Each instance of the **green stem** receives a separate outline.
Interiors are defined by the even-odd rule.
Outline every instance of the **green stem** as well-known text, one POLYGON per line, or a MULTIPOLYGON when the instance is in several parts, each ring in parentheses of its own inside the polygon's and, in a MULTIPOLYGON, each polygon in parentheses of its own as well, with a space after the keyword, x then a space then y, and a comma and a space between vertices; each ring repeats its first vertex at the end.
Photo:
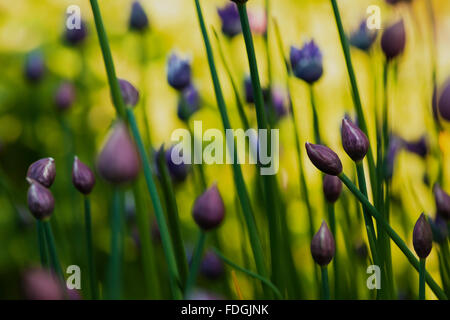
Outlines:
POLYGON ((42 222, 39 220, 36 221, 37 224, 38 242, 41 265, 44 268, 48 267, 48 254, 46 246, 45 237, 45 231, 42 222))
POLYGON ((64 278, 62 270, 57 253, 53 233, 51 227, 50 221, 47 220, 42 222, 49 251, 50 255, 50 261, 52 268, 59 278, 64 282, 64 278))
POLYGON ((214 251, 219 257, 221 259, 226 263, 235 269, 244 273, 260 281, 267 286, 273 291, 277 298, 281 300, 282 296, 280 292, 274 284, 267 279, 257 274, 238 265, 227 258, 220 252, 215 248, 213 248, 214 251))
POLYGON ((143 165, 144 174, 148 189, 153 205, 157 222, 161 236, 161 240, 167 263, 169 273, 170 283, 173 295, 175 299, 181 299, 182 295, 181 294, 179 278, 179 273, 176 266, 176 261, 170 236, 160 200, 157 192, 155 183, 153 179, 152 173, 149 160, 139 132, 134 114, 131 109, 127 109, 127 115, 131 130, 138 148, 143 165))
POLYGON ((199 234, 199 237, 193 254, 191 263, 190 264, 189 275, 186 282, 185 289, 185 297, 187 297, 195 284, 197 276, 200 266, 203 254, 205 243, 206 238, 206 234, 205 232, 201 230, 199 234))
POLYGON ((310 100, 312 109, 313 117, 313 126, 315 141, 316 144, 322 144, 322 139, 321 139, 319 122, 318 113, 315 100, 314 90, 313 85, 309 85, 310 100))
MULTIPOLYGON (((201 188, 201 192, 204 192, 207 188, 207 182, 206 177, 202 163, 198 164, 197 165, 194 161, 194 168, 196 168, 199 174, 200 178, 201 188)), ((194 131, 191 127, 188 121, 186 121, 186 125, 189 131, 191 138, 191 154, 194 158, 198 157, 202 158, 202 152, 198 155, 194 155, 197 150, 196 146, 195 148, 196 141, 194 133, 194 131)), ((183 103, 185 103, 184 97, 181 96, 182 102, 183 103)), ((202 148, 202 145, 200 145, 200 148, 202 148)), ((202 143, 201 141, 200 144, 202 143)))
MULTIPOLYGON (((256 225, 247 189, 244 180, 240 165, 237 163, 238 155, 235 148, 227 140, 227 145, 230 151, 234 150, 233 172, 236 188, 236 192, 239 197, 242 209, 249 233, 249 237, 257 269, 259 274, 266 276, 267 272, 264 262, 263 252, 256 225)), ((215 65, 213 53, 210 41, 208 35, 199 0, 194 0, 207 55, 216 98, 224 128, 224 130, 232 128, 227 114, 226 105, 215 65)), ((236 145, 235 141, 233 141, 234 145, 236 145)))
POLYGON ((94 301, 98 299, 98 296, 96 274, 95 264, 93 250, 92 232, 91 213, 91 207, 89 197, 85 196, 84 200, 85 214, 85 228, 86 240, 87 252, 86 250, 88 263, 89 276, 91 291, 91 297, 94 301))
POLYGON ((112 204, 111 217, 111 233, 110 252, 110 256, 108 264, 108 299, 116 300, 121 298, 122 285, 121 268, 121 210, 120 197, 118 187, 114 187, 113 200, 112 204))
POLYGON ((329 286, 328 273, 327 266, 323 266, 321 267, 322 283, 322 299, 325 300, 330 300, 330 293, 329 286))
POLYGON ((425 300, 425 274, 426 270, 425 266, 426 262, 426 259, 422 258, 420 258, 419 273, 419 300, 425 300))
POLYGON ((338 255, 339 246, 337 242, 336 218, 335 217, 335 207, 334 203, 328 203, 327 206, 328 209, 329 223, 331 231, 335 240, 335 244, 336 250, 335 256, 333 260, 334 282, 334 284, 335 298, 338 299, 339 285, 340 280, 339 276, 338 259, 337 255, 338 255))
POLYGON ((185 250, 182 238, 179 220, 178 208, 172 182, 165 159, 165 153, 163 148, 162 148, 157 160, 161 185, 165 199, 167 211, 168 223, 170 234, 173 240, 175 257, 177 261, 178 268, 180 272, 180 280, 182 284, 185 284, 188 276, 188 267, 185 250))
MULTIPOLYGON (((389 236, 406 257, 412 266, 417 270, 419 269, 419 262, 412 252, 411 252, 406 244, 400 237, 384 219, 373 205, 369 201, 366 196, 363 195, 347 176, 343 172, 339 176, 340 179, 368 211, 376 220, 381 222, 381 227, 387 232, 389 236)), ((448 299, 446 295, 439 286, 434 280, 428 272, 426 272, 425 279, 429 286, 438 298, 444 300, 448 299)))

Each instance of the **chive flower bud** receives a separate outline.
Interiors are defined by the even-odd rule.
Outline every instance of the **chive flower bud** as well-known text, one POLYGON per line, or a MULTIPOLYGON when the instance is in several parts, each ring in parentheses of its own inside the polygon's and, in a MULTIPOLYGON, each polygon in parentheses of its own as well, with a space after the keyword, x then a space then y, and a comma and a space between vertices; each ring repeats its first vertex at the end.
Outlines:
POLYGON ((429 223, 427 219, 423 213, 422 213, 416 223, 413 232, 413 245, 415 250, 418 257, 423 259, 427 258, 431 251, 432 247, 433 236, 431 228, 429 223))
POLYGON ((64 34, 64 39, 67 44, 73 46, 81 45, 84 41, 87 36, 88 32, 88 30, 86 24, 82 19, 80 22, 80 27, 78 28, 69 29, 66 26, 64 34))
POLYGON ((59 282, 58 278, 54 274, 47 270, 38 268, 33 268, 25 272, 22 277, 22 288, 24 296, 27 300, 63 300, 64 296, 63 285, 59 282))
POLYGON ((86 195, 90 194, 94 186, 96 181, 95 176, 91 169, 89 167, 79 160, 77 156, 75 156, 72 171, 72 181, 77 190, 81 192, 82 194, 86 195))
POLYGON ((433 190, 435 201, 437 213, 439 215, 443 218, 448 221, 450 220, 450 196, 442 189, 438 183, 436 183, 433 188, 433 190))
POLYGON ((305 43, 301 50, 291 45, 290 55, 290 59, 293 73, 296 77, 305 81, 310 84, 314 83, 320 79, 323 73, 322 54, 319 48, 315 43, 313 39, 309 42, 305 43))
POLYGON ((58 109, 62 111, 64 111, 70 108, 74 102, 76 97, 75 92, 75 88, 72 84, 68 82, 63 82, 65 83, 60 84, 56 91, 55 96, 55 104, 58 109))
POLYGON ((169 85, 175 89, 180 91, 186 88, 191 82, 191 65, 189 60, 179 57, 176 53, 172 53, 168 59, 167 70, 167 78, 169 85))
POLYGON ((41 53, 37 51, 36 51, 29 53, 26 57, 24 70, 25 76, 28 81, 32 83, 36 83, 40 81, 43 77, 45 73, 46 69, 45 64, 43 57, 41 53))
POLYGON ((449 78, 444 86, 439 92, 439 96, 437 102, 437 108, 441 117, 446 121, 450 121, 450 78, 449 78))
POLYGON ((28 178, 27 179, 30 184, 27 195, 27 201, 28 207, 33 216, 38 220, 43 220, 49 217, 54 209, 54 198, 50 190, 45 187, 35 180, 28 178))
MULTIPOLYGON (((168 170, 173 181, 177 183, 180 183, 186 180, 188 174, 190 170, 190 165, 186 163, 182 162, 178 164, 177 165, 173 159, 173 156, 174 158, 173 152, 175 152, 174 147, 170 147, 165 153, 165 158, 168 170)), ((179 154, 180 158, 183 154, 179 154)))
POLYGON ((33 179, 41 184, 45 187, 50 188, 53 183, 55 179, 56 175, 56 171, 55 162, 53 158, 49 157, 50 158, 44 158, 37 161, 31 164, 28 169, 27 174, 27 178, 33 179))
POLYGON ((201 261, 200 271, 204 277, 213 280, 219 279, 224 273, 224 266, 222 261, 212 250, 208 250, 204 255, 202 262, 201 261))
POLYGON ((266 107, 272 107, 275 115, 278 120, 286 116, 290 107, 290 98, 279 88, 273 87, 269 95, 269 89, 263 89, 264 98, 266 102, 266 107), (269 103, 269 99, 272 99, 271 103, 269 103))
POLYGON ((119 85, 121 91, 122 97, 126 106, 131 107, 132 107, 136 106, 139 101, 139 93, 137 89, 129 82, 126 80, 122 79, 118 79, 119 85))
POLYGON ((178 101, 177 114, 178 118, 183 121, 188 121, 193 114, 200 108, 200 96, 198 91, 196 87, 192 84, 191 84, 182 91, 182 95, 178 101))
POLYGON ((326 199, 329 203, 333 203, 337 201, 342 191, 342 183, 340 179, 338 177, 331 175, 326 174, 323 178, 323 191, 326 199))
POLYGON ((392 60, 398 56, 404 51, 406 42, 406 36, 404 24, 403 20, 401 20, 396 23, 392 25, 385 29, 382 35, 381 42, 381 46, 383 51, 385 55, 388 60, 392 60))
POLYGON ((367 21, 364 19, 360 24, 358 29, 352 33, 351 34, 349 38, 349 41, 351 45, 363 51, 368 52, 372 46, 372 45, 376 39, 378 33, 377 30, 372 30, 368 29, 367 25, 367 21))
POLYGON ((342 121, 341 134, 343 147, 346 152, 355 162, 359 162, 364 158, 368 151, 369 147, 369 141, 366 135, 346 116, 342 121))
POLYGON ((408 151, 417 155, 423 158, 424 158, 429 154, 429 150, 428 141, 426 136, 421 136, 418 140, 412 141, 405 141, 405 147, 408 151))
POLYGON ((129 29, 135 31, 142 32, 148 29, 149 25, 149 21, 147 16, 142 6, 139 1, 134 1, 132 5, 131 11, 129 19, 129 29))
POLYGON ((314 260, 318 265, 322 266, 326 266, 330 263, 333 258, 335 254, 335 242, 334 238, 327 225, 325 221, 323 221, 321 226, 317 233, 313 237, 311 243, 311 253, 314 260))
POLYGON ((342 172, 342 164, 338 156, 334 151, 327 147, 323 145, 313 144, 306 141, 305 145, 308 156, 310 160, 316 168, 327 174, 337 176, 342 172))
POLYGON ((245 99, 248 104, 251 104, 255 102, 253 89, 252 82, 250 76, 247 75, 244 79, 244 83, 245 99))
POLYGON ((223 201, 216 184, 208 189, 201 195, 197 198, 194 204, 193 211, 193 217, 198 226, 203 230, 206 231, 213 229, 219 226, 222 222, 224 218, 225 212, 225 207, 223 201))
POLYGON ((97 159, 97 167, 100 174, 107 181, 118 184, 128 182, 134 180, 140 172, 140 159, 135 145, 128 131, 128 129, 125 123, 119 120, 114 126, 97 159))
POLYGON ((235 3, 229 3, 221 8, 217 9, 219 17, 220 17, 222 25, 221 29, 223 34, 230 38, 234 37, 242 32, 242 30, 239 13, 237 7, 235 3))
POLYGON ((438 243, 441 244, 445 242, 448 236, 448 232, 447 223, 439 214, 437 214, 434 220, 430 220, 430 224, 433 232, 433 240, 438 243))

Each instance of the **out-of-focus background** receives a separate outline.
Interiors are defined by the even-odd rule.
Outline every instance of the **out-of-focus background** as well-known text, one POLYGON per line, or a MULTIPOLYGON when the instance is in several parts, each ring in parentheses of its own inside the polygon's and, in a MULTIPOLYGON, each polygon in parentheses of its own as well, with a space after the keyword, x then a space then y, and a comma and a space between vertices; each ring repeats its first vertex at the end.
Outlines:
MULTIPOLYGON (((96 154, 115 116, 89 1, 37 0, 0 1, 0 167, 3 186, 0 190, 0 298, 20 298, 20 275, 26 268, 38 264, 37 238, 34 221, 26 206, 26 171, 30 163, 48 155, 56 159, 57 177, 52 190, 56 200, 54 229, 62 265, 84 265, 84 239, 80 230, 82 221, 82 199, 71 184, 71 160, 66 154, 73 152, 93 168, 96 154), (69 47, 62 42, 66 8, 74 4, 80 6, 83 20, 87 21, 88 37, 82 48, 69 47), (25 55, 37 49, 44 57, 47 73, 40 85, 30 85, 24 78, 25 55), (55 90, 63 80, 76 83, 77 95, 75 104, 65 112, 57 111, 54 100, 55 90)), ((192 118, 203 121, 203 128, 222 128, 193 0, 140 0, 149 17, 151 31, 143 37, 127 30, 132 0, 99 1, 118 76, 128 80, 145 94, 145 105, 135 109, 142 129, 144 125, 139 108, 147 107, 153 145, 170 144, 171 132, 185 126, 177 117, 177 94, 166 82, 167 55, 174 51, 191 56, 194 82, 200 90, 203 106, 192 118), (141 60, 143 51, 148 55, 144 64, 141 60)), ((324 75, 315 87, 322 131, 326 143, 340 154, 346 173, 353 175, 353 166, 341 147, 340 124, 345 112, 354 115, 347 71, 329 0, 300 1, 294 0, 272 1, 269 34, 275 83, 283 88, 286 80, 285 68, 273 30, 273 17, 278 23, 285 46, 283 54, 288 55, 290 45, 300 46, 312 37, 323 52, 324 75)), ((425 134, 433 149, 438 145, 431 113, 432 81, 431 28, 424 1, 417 0, 411 5, 392 7, 379 0, 339 0, 345 31, 357 29, 369 5, 379 5, 383 27, 403 16, 407 33, 406 50, 396 65, 397 78, 391 82, 390 108, 392 131, 405 139, 414 140, 425 134)), ((425 161, 416 155, 400 152, 396 163, 392 191, 392 219, 394 227, 412 248, 412 228, 422 210, 434 216, 434 205, 431 189, 422 182, 426 170, 433 178, 437 173, 437 163, 432 157, 425 161)), ((280 121, 280 172, 277 176, 285 197, 295 263, 303 276, 305 289, 312 285, 313 278, 306 211, 299 195, 297 162, 291 123, 287 118, 280 121)), ((218 233, 228 255, 240 263, 249 257, 241 252, 248 246, 241 230, 242 218, 236 208, 231 167, 226 165, 205 166, 208 183, 217 182, 227 208, 226 218, 218 233)), ((365 111, 369 113, 381 103, 382 56, 378 37, 371 55, 352 48, 352 55, 365 111), (378 95, 374 94, 373 74, 377 78, 378 95)), ((95 251, 100 281, 104 277, 110 242, 108 211, 111 187, 99 178, 92 196, 92 206, 95 251)), ((125 213, 129 221, 124 253, 125 294, 129 299, 142 297, 139 249, 132 237, 135 233, 132 198, 125 191, 125 213)), ((450 74, 450 1, 435 0, 438 85, 442 84, 450 74)), ((231 87, 218 54, 212 27, 220 33, 220 21, 216 10, 230 1, 224 0, 201 1, 214 50, 233 128, 241 127, 231 87)), ((190 214, 196 193, 193 177, 175 188, 184 238, 193 247, 197 230, 190 214)), ((312 118, 307 86, 299 80, 291 79, 291 93, 303 142, 312 137, 312 118)), ((226 56, 241 87, 248 68, 243 38, 239 36, 228 42, 221 34, 226 56)), ((394 274, 398 287, 404 289, 405 296, 416 291, 416 275, 400 252, 393 246, 394 274)), ((305 156, 307 180, 316 210, 316 226, 324 217, 320 182, 321 176, 305 156)), ((347 280, 358 284, 360 299, 371 296, 365 288, 365 269, 348 260, 346 267, 347 280)), ((267 68, 262 36, 254 36, 263 85, 267 81, 267 68)), ((254 282, 244 275, 237 274, 244 298, 254 298, 254 282)), ((355 201, 347 206, 338 203, 337 220, 344 219, 346 210, 356 219, 355 201)), ((438 277, 436 256, 433 251, 427 266, 429 271, 438 277)), ((443 134, 439 138, 444 155, 450 151, 450 138, 443 134)), ((201 285, 226 296, 220 285, 201 280, 201 285)), ((247 3, 250 10, 263 10, 264 0, 252 0, 247 3)), ((244 166, 247 183, 252 189, 253 168, 244 166)), ((246 106, 247 114, 253 126, 257 122, 253 107, 246 106)), ((164 272, 164 257, 156 242, 160 272, 164 272)), ((374 139, 374 119, 368 116, 369 126, 374 139)), ((354 234, 355 246, 364 234, 354 234)), ((315 298, 315 293, 306 291, 306 297, 315 298)))

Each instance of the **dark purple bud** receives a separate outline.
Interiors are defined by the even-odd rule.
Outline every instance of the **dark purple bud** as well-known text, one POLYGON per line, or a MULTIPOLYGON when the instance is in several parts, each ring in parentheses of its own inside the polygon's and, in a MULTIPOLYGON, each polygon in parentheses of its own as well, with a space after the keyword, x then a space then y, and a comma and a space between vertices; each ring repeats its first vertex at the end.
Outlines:
POLYGON ((322 266, 326 266, 330 263, 333 258, 335 254, 335 240, 326 223, 323 221, 321 226, 317 233, 313 237, 311 244, 311 253, 314 260, 318 265, 322 266))
POLYGON ((438 91, 438 95, 437 108, 441 117, 447 121, 450 121, 450 77, 446 82, 442 89, 438 91))
POLYGON ((55 104, 58 109, 62 111, 69 109, 71 107, 75 100, 76 95, 75 92, 75 88, 72 84, 68 82, 63 82, 57 89, 55 96, 55 104))
POLYGON ((45 63, 43 57, 41 53, 37 51, 36 51, 29 53, 26 58, 24 70, 26 79, 33 83, 37 83, 38 82, 42 79, 44 75, 46 70, 45 63))
POLYGON ((25 299, 30 300, 63 300, 64 296, 63 285, 59 281, 57 277, 48 270, 40 269, 31 269, 25 272, 22 278, 22 288, 24 295, 25 299))
POLYGON ((291 64, 294 75, 310 84, 314 83, 320 79, 323 73, 322 54, 319 48, 315 43, 313 39, 309 42, 305 43, 303 47, 299 49, 293 46, 291 47, 290 56, 291 64))
POLYGON ((52 185, 56 177, 56 173, 55 162, 53 158, 49 157, 50 158, 44 158, 37 161, 31 164, 28 169, 27 174, 27 178, 35 180, 44 186, 48 188, 52 185))
POLYGON ((201 195, 197 198, 194 204, 193 211, 193 217, 198 226, 205 231, 213 229, 219 226, 222 222, 224 218, 225 212, 225 207, 223 201, 216 184, 208 189, 201 195))
POLYGON ((227 37, 232 38, 242 32, 241 24, 238 10, 236 4, 232 3, 229 3, 222 8, 218 8, 217 11, 222 23, 222 31, 227 37))
POLYGON ((254 103, 254 95, 252 83, 250 76, 246 76, 244 80, 245 99, 247 103, 252 104, 250 103, 254 103))
POLYGON ((176 53, 172 53, 169 58, 167 68, 167 78, 169 85, 176 89, 180 91, 184 89, 190 85, 191 81, 191 68, 190 61, 187 59, 180 58, 176 53))
POLYGON ((79 28, 68 29, 66 25, 64 36, 64 39, 67 44, 74 46, 82 44, 87 36, 88 32, 86 24, 83 20, 82 22, 81 20, 79 28))
POLYGON ((448 235, 448 231, 447 222, 438 214, 437 213, 434 220, 430 220, 430 224, 433 232, 433 240, 438 243, 441 244, 447 239, 448 235))
POLYGON ((381 46, 383 51, 385 55, 388 60, 393 59, 399 55, 404 51, 406 42, 406 36, 404 24, 403 20, 401 20, 396 23, 392 25, 385 29, 382 35, 381 42, 381 46))
POLYGON ((147 16, 142 6, 139 1, 134 1, 132 5, 131 12, 129 20, 129 29, 132 30, 141 32, 147 30, 149 26, 149 21, 147 16))
POLYGON ((180 120, 184 121, 188 121, 193 114, 199 109, 200 105, 200 96, 198 91, 196 87, 192 84, 191 84, 182 91, 182 95, 178 102, 177 115, 180 120))
POLYGON ((349 156, 356 162, 361 161, 365 156, 369 148, 369 141, 366 135, 348 118, 344 118, 342 121, 341 131, 342 143, 344 149, 349 156))
MULTIPOLYGON (((290 98, 279 88, 274 87, 271 91, 270 97, 272 101, 271 105, 269 106, 273 107, 274 112, 276 117, 278 120, 286 116, 290 107, 290 98)), ((263 91, 265 100, 266 100, 266 105, 269 105, 268 100, 269 102, 269 90, 267 89, 263 91)))
POLYGON ((427 258, 431 251, 432 247, 433 236, 431 228, 429 223, 427 219, 423 213, 422 213, 416 223, 413 232, 413 245, 415 250, 418 257, 423 259, 427 258))
POLYGON ((30 178, 26 178, 30 184, 27 195, 27 201, 28 207, 30 211, 36 219, 41 220, 48 218, 52 213, 54 209, 54 199, 52 194, 50 190, 46 188, 38 182, 30 178))
POLYGON ((107 181, 118 184, 131 181, 135 179, 139 173, 140 169, 140 159, 135 145, 129 134, 128 129, 125 123, 119 120, 114 126, 97 159, 97 167, 100 174, 107 181))
POLYGON ((222 260, 212 251, 210 250, 205 253, 200 267, 200 271, 204 277, 209 278, 207 279, 215 280, 219 278, 223 275, 224 271, 224 268, 222 260))
MULTIPOLYGON (((172 146, 171 148, 170 148, 166 151, 165 156, 167 166, 172 179, 176 182, 179 183, 185 181, 190 170, 190 165, 183 162, 178 164, 177 165, 174 161, 174 157, 176 152, 172 146)), ((182 151, 178 156, 182 157, 182 151)))
POLYGON ((357 256, 363 260, 364 260, 367 258, 368 254, 368 249, 366 243, 362 241, 358 243, 357 243, 355 247, 355 252, 357 256))
POLYGON ((137 89, 129 82, 126 80, 122 79, 118 79, 119 85, 121 92, 125 105, 129 107, 133 107, 136 106, 139 100, 139 93, 137 89))
POLYGON ((367 25, 367 21, 364 19, 360 24, 359 28, 350 35, 349 41, 351 45, 361 50, 365 51, 369 51, 377 36, 377 30, 372 30, 368 29, 367 25))
POLYGON ((72 174, 72 181, 77 190, 86 195, 90 194, 94 186, 96 181, 95 176, 90 168, 79 160, 77 156, 75 156, 73 165, 72 174))
POLYGON ((442 189, 438 183, 436 183, 433 188, 434 198, 435 198, 436 210, 437 214, 441 216, 443 218, 448 221, 450 220, 450 196, 442 189))
POLYGON ((340 179, 336 176, 330 175, 324 175, 323 182, 323 190, 325 197, 328 202, 333 203, 337 201, 342 191, 342 183, 340 179))
POLYGON ((323 145, 314 144, 306 142, 305 145, 309 159, 310 159, 314 166, 323 172, 327 174, 337 176, 342 172, 342 164, 337 154, 329 148, 323 145))
POLYGON ((421 138, 415 141, 408 142, 408 141, 405 142, 405 146, 408 151, 412 153, 416 154, 421 157, 424 158, 428 155, 429 151, 428 141, 426 136, 422 136, 421 138))

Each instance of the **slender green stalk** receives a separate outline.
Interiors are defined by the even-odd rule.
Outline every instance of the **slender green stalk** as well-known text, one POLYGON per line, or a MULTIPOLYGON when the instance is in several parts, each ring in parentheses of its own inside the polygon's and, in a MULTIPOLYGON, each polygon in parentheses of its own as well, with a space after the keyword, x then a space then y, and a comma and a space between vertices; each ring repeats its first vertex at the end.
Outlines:
POLYGON ((151 299, 161 299, 161 293, 158 275, 154 249, 151 242, 150 229, 150 222, 147 207, 143 193, 145 189, 141 187, 142 183, 141 179, 138 179, 133 185, 133 192, 135 200, 136 212, 136 220, 139 234, 141 249, 144 276, 148 294, 151 299))
MULTIPOLYGON (((381 222, 381 227, 387 232, 389 236, 406 257, 412 266, 417 270, 419 269, 419 262, 412 252, 411 252, 406 244, 400 237, 384 219, 374 206, 370 203, 366 196, 364 196, 347 176, 343 172, 339 176, 340 179, 368 211, 376 220, 381 222)), ((425 279, 429 286, 438 298, 444 300, 448 299, 446 295, 439 286, 434 280, 428 272, 425 272, 425 279)))
POLYGON ((196 281, 197 276, 200 266, 202 258, 205 245, 206 235, 205 231, 200 230, 199 236, 196 247, 195 247, 190 265, 189 274, 185 286, 185 299, 191 291, 196 281))
POLYGON ((315 100, 314 90, 313 85, 309 85, 309 89, 310 99, 312 109, 313 117, 313 126, 315 141, 316 144, 322 144, 322 138, 321 140, 319 121, 318 113, 315 100))
POLYGON ((144 174, 148 189, 153 205, 157 222, 161 236, 161 240, 167 263, 169 274, 170 283, 173 295, 175 299, 182 299, 181 289, 180 291, 179 272, 176 266, 176 261, 171 240, 161 204, 152 175, 149 159, 142 141, 132 109, 127 109, 127 115, 131 130, 138 148, 143 165, 144 174))
MULTIPOLYGON (((262 248, 257 229, 247 189, 244 180, 240 165, 237 163, 238 155, 235 147, 234 149, 233 174, 236 187, 236 192, 239 197, 242 209, 249 233, 249 237, 257 269, 259 274, 265 277, 267 273, 265 265, 262 248)), ((199 0, 194 0, 201 30, 207 54, 211 75, 213 82, 217 102, 221 116, 224 129, 231 129, 231 127, 226 108, 226 106, 217 72, 215 65, 214 58, 210 41, 208 35, 199 0)), ((227 146, 231 151, 233 146, 229 144, 231 143, 237 144, 234 142, 227 141, 227 146)))
POLYGON ((42 222, 49 251, 50 255, 50 262, 51 266, 54 271, 63 282, 64 280, 64 276, 62 270, 57 253, 53 233, 51 227, 50 221, 47 220, 42 222))
POLYGON ((37 219, 36 223, 37 225, 38 241, 39 251, 41 266, 44 268, 48 267, 48 254, 46 246, 45 237, 45 231, 41 221, 37 219))
POLYGON ((267 286, 273 291, 277 298, 281 300, 282 296, 280 292, 274 284, 267 279, 253 272, 238 265, 227 258, 219 251, 215 248, 213 248, 214 251, 219 257, 221 259, 227 264, 234 268, 235 269, 244 273, 260 281, 267 286))
POLYGON ((426 266, 425 268, 426 263, 426 259, 422 258, 420 258, 419 273, 419 300, 425 300, 425 278, 426 266))
POLYGON ((149 124, 149 120, 147 106, 147 97, 148 93, 146 87, 146 75, 148 54, 147 51, 146 39, 145 37, 147 33, 143 33, 139 35, 140 42, 139 40, 139 46, 141 50, 141 58, 140 62, 141 66, 141 104, 142 118, 144 123, 145 131, 145 137, 147 141, 147 147, 150 153, 150 157, 154 156, 152 153, 153 151, 152 144, 151 132, 149 124))
POLYGON ((335 207, 334 203, 328 203, 327 205, 328 211, 329 223, 331 231, 335 240, 335 244, 336 250, 335 256, 333 260, 334 282, 334 284, 335 298, 338 299, 339 287, 340 281, 338 263, 338 252, 339 248, 337 236, 336 220, 335 215, 335 207))
POLYGON ((329 286, 328 273, 327 266, 323 266, 321 267, 322 283, 322 299, 325 300, 330 300, 330 293, 329 286))
POLYGON ((188 276, 188 267, 185 250, 182 238, 179 220, 178 208, 176 200, 175 193, 165 159, 164 152, 160 152, 157 160, 160 177, 161 187, 162 187, 165 199, 167 211, 168 223, 170 234, 173 240, 175 256, 180 274, 180 280, 182 284, 185 284, 188 276))
MULTIPOLYGON (((358 123, 362 131, 369 137, 367 124, 365 119, 358 87, 350 53, 350 49, 347 37, 344 30, 338 6, 336 0, 331 0, 334 15, 345 59, 352 90, 352 96, 354 104, 358 119, 358 123)), ((375 164, 372 149, 369 145, 367 156, 369 166, 370 180, 373 186, 376 180, 375 177, 376 173, 375 164)))
POLYGON ((120 197, 118 187, 114 187, 114 191, 113 195, 111 213, 111 231, 110 254, 108 265, 108 299, 114 300, 121 299, 122 288, 122 284, 121 247, 121 210, 120 197))
MULTIPOLYGON (((207 188, 207 182, 206 177, 202 163, 196 165, 194 161, 194 166, 198 171, 200 178, 200 180, 202 192, 206 190, 207 188)), ((194 156, 194 159, 199 156, 199 158, 203 156, 201 152, 198 156, 194 153, 198 150, 195 147, 196 141, 194 133, 189 123, 190 122, 186 122, 186 125, 190 133, 191 139, 191 148, 192 156, 194 156)), ((184 98, 182 98, 182 103, 185 103, 184 98)), ((201 141, 200 144, 202 143, 201 141)))
POLYGON ((98 294, 97 285, 95 264, 93 250, 92 232, 91 213, 91 208, 89 196, 85 196, 84 200, 85 214, 85 227, 87 256, 88 264, 89 276, 91 291, 91 297, 94 301, 98 299, 98 294))

